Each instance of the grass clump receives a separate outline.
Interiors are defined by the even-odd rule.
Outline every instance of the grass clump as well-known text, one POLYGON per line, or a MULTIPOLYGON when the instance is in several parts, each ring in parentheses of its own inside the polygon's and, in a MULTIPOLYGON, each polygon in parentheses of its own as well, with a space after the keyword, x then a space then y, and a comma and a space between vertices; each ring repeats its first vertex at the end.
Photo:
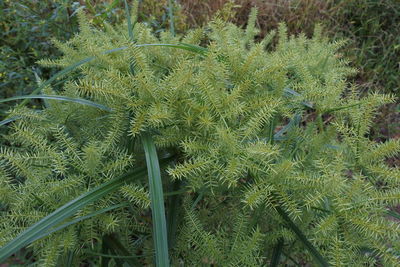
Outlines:
MULTIPOLYGON (((80 33, 65 43, 55 42, 64 55, 58 60, 42 60, 44 66, 65 68, 89 57, 94 59, 69 70, 76 76, 59 91, 48 85, 41 91, 45 95, 57 95, 74 99, 87 99, 112 110, 105 110, 73 101, 58 102, 56 98, 44 100, 41 111, 20 106, 10 111, 10 116, 17 116, 1 149, 0 190, 0 241, 2 261, 10 254, 9 247, 26 234, 22 231, 47 215, 65 219, 68 226, 34 241, 29 249, 33 260, 42 266, 89 263, 97 266, 150 265, 157 261, 158 266, 180 265, 264 266, 269 263, 280 264, 303 261, 312 261, 321 266, 397 265, 400 246, 398 222, 387 218, 388 207, 399 204, 399 169, 385 165, 385 160, 398 154, 400 142, 393 141, 377 144, 366 137, 379 105, 395 101, 392 96, 372 93, 363 97, 345 80, 355 72, 337 52, 343 43, 327 41, 316 28, 313 38, 288 36, 286 26, 281 24, 277 32, 279 40, 276 46, 271 43, 274 31, 260 41, 254 41, 259 30, 255 25, 257 10, 253 9, 245 30, 219 18, 182 36, 160 31, 157 37, 144 23, 134 23, 129 35, 125 25, 96 30, 80 13, 80 33), (120 180, 132 169, 142 174, 133 179, 120 180), (99 196, 79 207, 76 201, 95 194, 99 196), (64 209, 72 204, 81 209, 60 214, 59 207, 64 209), (149 178, 141 171, 145 165, 148 169, 149 178), (110 194, 99 194, 98 188, 110 194), (145 44, 164 44, 153 47, 145 44)), ((62 222, 54 221, 49 226, 57 227, 62 222)))

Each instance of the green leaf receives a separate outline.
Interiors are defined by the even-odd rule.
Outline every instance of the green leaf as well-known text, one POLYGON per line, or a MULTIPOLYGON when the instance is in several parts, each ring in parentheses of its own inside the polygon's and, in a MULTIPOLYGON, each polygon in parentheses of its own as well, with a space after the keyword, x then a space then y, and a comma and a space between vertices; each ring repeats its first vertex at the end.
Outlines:
POLYGON ((153 235, 156 258, 156 267, 164 267, 169 266, 168 245, 166 221, 164 206, 164 202, 162 184, 159 162, 154 142, 151 136, 145 133, 142 137, 142 141, 145 153, 148 172, 152 214, 153 224, 153 235))
POLYGON ((9 123, 19 119, 23 117, 21 116, 15 116, 4 120, 0 122, 0 126, 2 126, 9 123))
POLYGON ((388 212, 387 210, 387 214, 392 217, 397 219, 400 220, 400 214, 397 212, 389 210, 388 212))
POLYGON ((131 18, 129 10, 128 4, 126 0, 124 0, 125 10, 126 15, 127 19, 127 24, 129 37, 130 41, 133 41, 134 35, 133 37, 133 32, 131 18))
POLYGON ((208 49, 200 46, 189 44, 184 43, 181 43, 177 44, 149 44, 135 45, 135 47, 144 47, 157 46, 170 47, 185 50, 196 53, 201 55, 205 55, 208 51, 208 49))
POLYGON ((274 248, 270 265, 270 267, 274 267, 279 266, 280 258, 281 256, 284 243, 284 241, 281 237, 278 242, 274 248))
POLYGON ((105 106, 85 99, 68 97, 64 96, 52 95, 27 95, 23 96, 17 96, 4 99, 0 99, 0 103, 24 99, 48 99, 64 101, 72 102, 81 104, 95 107, 105 111, 112 112, 112 109, 109 108, 105 106))
POLYGON ((122 203, 120 204, 114 205, 94 212, 87 215, 76 218, 53 229, 49 230, 48 232, 41 235, 38 235, 35 240, 32 241, 32 242, 42 238, 60 230, 61 230, 69 226, 77 223, 84 220, 112 210, 123 207, 127 206, 127 204, 126 203, 122 203))
POLYGON ((61 222, 75 214, 79 210, 91 203, 118 189, 121 186, 129 179, 143 177, 146 172, 145 168, 140 168, 139 170, 133 171, 111 180, 97 187, 62 206, 21 233, 13 240, 0 249, 0 262, 4 261, 12 254, 16 252, 20 249, 28 245, 42 235, 46 233, 61 222))
POLYGON ((69 250, 68 255, 66 266, 72 266, 74 258, 74 254, 76 254, 72 251, 70 251, 69 250))
POLYGON ((142 257, 151 256, 151 254, 140 255, 126 256, 116 255, 101 253, 94 252, 90 251, 91 252, 86 252, 89 254, 99 256, 106 258, 126 259, 140 258, 142 257))
POLYGON ((293 118, 289 121, 289 123, 283 127, 278 132, 274 134, 273 138, 275 139, 273 140, 281 140, 286 139, 282 137, 284 133, 288 132, 290 130, 296 126, 298 126, 301 121, 301 114, 297 113, 296 113, 293 118))
POLYGON ((298 238, 308 250, 314 258, 318 265, 323 267, 330 266, 328 263, 306 237, 302 232, 298 226, 291 220, 289 216, 281 207, 277 206, 275 207, 279 215, 284 219, 291 230, 296 234, 298 238))
MULTIPOLYGON (((182 190, 178 190, 181 186, 182 182, 183 181, 177 180, 173 182, 172 187, 174 191, 170 192, 169 196, 172 196, 168 199, 167 214, 167 223, 168 245, 171 250, 175 245, 177 229, 177 227, 179 224, 180 216, 181 198, 180 194, 188 192, 186 189, 182 190)), ((166 194, 163 195, 166 196, 166 194)))
POLYGON ((109 248, 117 255, 120 256, 125 256, 123 257, 113 257, 116 262, 118 266, 124 266, 123 262, 127 263, 128 265, 133 267, 136 266, 140 266, 139 262, 137 261, 137 257, 135 254, 134 256, 130 255, 130 253, 114 235, 107 235, 103 238, 109 248))
POLYGON ((170 31, 173 36, 175 36, 174 18, 173 11, 173 0, 168 0, 168 9, 169 21, 170 31))
MULTIPOLYGON (((284 93, 286 96, 293 97, 298 97, 302 96, 301 94, 289 88, 284 88, 284 93)), ((307 107, 312 109, 314 108, 313 104, 307 101, 303 101, 302 103, 301 101, 301 104, 307 107)))

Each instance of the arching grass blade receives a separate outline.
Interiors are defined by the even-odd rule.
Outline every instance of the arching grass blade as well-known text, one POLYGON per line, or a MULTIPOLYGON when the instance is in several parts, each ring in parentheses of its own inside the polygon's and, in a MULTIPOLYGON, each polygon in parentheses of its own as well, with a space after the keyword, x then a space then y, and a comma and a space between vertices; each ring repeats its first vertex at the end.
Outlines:
POLYGON ((36 237, 36 239, 32 241, 32 242, 42 238, 60 230, 61 230, 69 226, 98 215, 115 209, 127 206, 126 202, 121 204, 113 205, 109 207, 102 209, 99 210, 84 216, 79 217, 72 220, 53 229, 52 229, 46 233, 43 234, 36 237))
POLYGON ((19 116, 15 116, 4 120, 0 122, 0 126, 2 126, 9 123, 17 120, 23 117, 19 116))
MULTIPOLYGON (((35 95, 39 93, 42 89, 49 85, 54 81, 71 72, 76 69, 80 66, 93 60, 97 57, 92 56, 83 59, 73 64, 58 72, 47 80, 45 81, 37 88, 30 95, 35 95)), ((204 55, 207 51, 206 48, 194 45, 181 43, 182 44, 144 44, 134 45, 134 47, 160 46, 171 47, 185 50, 204 55)), ((105 51, 101 53, 104 55, 128 49, 128 46, 124 46, 122 47, 116 48, 105 51)), ((23 106, 27 104, 29 100, 25 100, 18 106, 23 106)), ((132 35, 133 37, 133 32, 132 35)))
MULTIPOLYGON (((93 60, 97 57, 92 56, 81 60, 73 64, 58 72, 50 78, 42 83, 41 85, 32 92, 31 95, 35 95, 39 93, 42 89, 49 85, 54 81, 71 72, 80 66, 93 60)), ((206 48, 194 45, 181 43, 182 44, 146 44, 134 45, 135 47, 158 46, 163 46, 176 48, 185 50, 197 53, 204 55, 207 50, 206 48)), ((113 49, 102 52, 104 55, 119 51, 124 50, 128 48, 128 46, 125 46, 113 49)), ((21 106, 25 105, 29 101, 25 100, 19 105, 21 106)), ((133 31, 132 36, 133 38, 133 31)))
MULTIPOLYGON (((291 97, 289 96, 300 97, 301 95, 301 94, 289 88, 284 88, 284 93, 285 95, 291 97)), ((311 103, 307 101, 302 101, 301 104, 311 109, 314 109, 314 105, 311 103)))
POLYGON ((137 47, 143 47, 158 46, 175 48, 185 50, 196 53, 201 55, 205 55, 206 52, 207 54, 208 49, 200 46, 189 44, 184 43, 180 43, 178 44, 141 44, 134 46, 137 47))
POLYGON ((24 96, 17 96, 4 99, 0 99, 0 103, 18 100, 25 99, 47 99, 63 101, 72 102, 81 104, 95 107, 105 111, 111 112, 113 110, 101 104, 96 103, 92 101, 80 98, 76 98, 63 96, 53 95, 26 95, 24 96))
MULTIPOLYGON (((51 83, 64 75, 69 73, 73 71, 73 70, 86 63, 89 62, 95 58, 96 57, 92 56, 84 59, 73 64, 58 72, 47 80, 40 84, 40 86, 34 90, 31 94, 31 95, 35 95, 39 93, 42 89, 51 84, 51 83)), ((28 100, 25 100, 19 105, 22 106, 28 103, 28 100)))

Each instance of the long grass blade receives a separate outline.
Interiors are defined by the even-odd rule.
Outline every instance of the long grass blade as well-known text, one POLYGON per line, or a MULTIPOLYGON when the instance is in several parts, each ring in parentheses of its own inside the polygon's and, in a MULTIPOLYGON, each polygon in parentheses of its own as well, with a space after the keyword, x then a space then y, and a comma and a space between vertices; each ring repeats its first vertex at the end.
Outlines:
POLYGON ((75 255, 74 251, 69 251, 68 254, 66 266, 73 266, 74 255, 75 255))
MULTIPOLYGON (((168 199, 167 214, 167 224, 168 230, 167 228, 168 240, 168 246, 171 250, 175 246, 176 236, 178 223, 180 219, 180 209, 181 197, 180 193, 185 193, 187 192, 186 188, 185 190, 179 190, 180 187, 182 182, 180 180, 176 180, 172 185, 173 192, 180 192, 177 194, 169 195, 172 196, 168 199)), ((164 196, 166 195, 165 193, 164 196)))
POLYGON ((158 46, 175 48, 185 50, 196 53, 201 55, 205 55, 208 51, 208 49, 200 46, 189 44, 184 43, 181 43, 177 44, 145 44, 135 45, 135 47, 145 47, 158 46))
POLYGON ((390 211, 392 210, 388 211, 387 210, 387 214, 390 216, 392 216, 392 217, 397 219, 400 220, 400 214, 394 211, 390 211))
POLYGON ((174 18, 173 11, 173 3, 174 5, 173 1, 175 0, 168 0, 168 7, 169 23, 170 21, 169 27, 170 25, 170 31, 173 36, 175 36, 174 18))
POLYGON ((115 255, 102 253, 92 252, 91 251, 87 253, 89 254, 99 256, 106 258, 110 258, 125 259, 139 258, 149 256, 151 256, 151 254, 139 255, 133 255, 127 256, 115 255))
POLYGON ((302 232, 298 226, 292 221, 288 215, 281 207, 277 206, 276 209, 280 216, 284 219, 291 230, 296 234, 298 238, 308 250, 314 258, 320 267, 321 266, 325 267, 330 266, 328 263, 318 251, 311 243, 302 232))
POLYGON ((4 120, 0 122, 0 127, 4 125, 17 120, 23 117, 20 116, 15 116, 4 120))
POLYGON ((294 127, 298 125, 301 121, 301 117, 302 118, 300 113, 296 113, 292 119, 290 120, 288 124, 283 127, 278 132, 274 134, 273 138, 275 139, 273 140, 283 140, 284 138, 282 137, 284 133, 288 132, 290 130, 294 127))
POLYGON ((4 99, 0 99, 0 103, 18 100, 25 99, 47 99, 63 101, 72 102, 81 104, 95 107, 105 111, 111 112, 113 110, 101 104, 96 103, 89 100, 84 99, 80 98, 75 98, 63 96, 53 95, 26 95, 24 96, 17 96, 4 99))
POLYGON ((104 241, 106 242, 108 247, 117 255, 121 256, 125 256, 124 258, 118 257, 113 258, 116 262, 118 266, 124 266, 124 262, 133 267, 138 266, 140 266, 139 262, 137 261, 137 257, 133 257, 130 253, 117 238, 113 235, 108 235, 104 237, 104 241))
POLYGON ((127 24, 129 37, 130 41, 133 41, 134 36, 133 35, 133 31, 131 18, 129 10, 129 8, 128 4, 126 0, 124 0, 125 10, 126 15, 127 19, 127 24))
POLYGON ((155 144, 151 136, 147 134, 142 136, 142 141, 145 153, 148 172, 151 203, 153 226, 153 235, 156 257, 156 267, 165 267, 169 266, 168 244, 165 212, 161 175, 155 144))
POLYGON ((79 217, 72 220, 57 227, 53 229, 52 229, 46 233, 41 234, 43 235, 36 236, 35 240, 31 241, 33 242, 44 237, 49 235, 53 233, 61 230, 71 225, 75 224, 79 222, 90 218, 109 211, 119 208, 127 206, 126 202, 121 204, 114 205, 103 209, 101 209, 99 210, 84 216, 79 217))
MULTIPOLYGON (((284 88, 284 94, 287 96, 292 97, 290 96, 295 97, 300 97, 301 95, 301 94, 297 92, 292 89, 288 88, 284 88)), ((300 103, 307 107, 312 109, 314 108, 313 104, 307 101, 304 101, 300 103)))
MULTIPOLYGON (((95 58, 96 57, 92 56, 84 59, 73 64, 58 72, 47 80, 41 83, 39 87, 34 90, 31 94, 32 95, 38 94, 42 89, 49 85, 54 81, 63 76, 71 72, 80 66, 88 62, 89 62, 95 58)), ((25 100, 19 105, 22 106, 28 103, 28 100, 25 100)))
POLYGON ((73 215, 79 210, 91 203, 116 190, 121 186, 129 179, 143 177, 146 173, 145 167, 140 169, 127 173, 117 178, 111 180, 95 188, 73 200, 67 203, 33 225, 21 233, 17 237, 0 249, 0 262, 4 261, 11 255, 32 242, 39 236, 49 231, 57 225, 73 215))
POLYGON ((275 247, 274 248, 270 265, 270 267, 275 267, 279 266, 280 258, 281 256, 284 243, 284 241, 283 239, 279 239, 279 240, 275 247))

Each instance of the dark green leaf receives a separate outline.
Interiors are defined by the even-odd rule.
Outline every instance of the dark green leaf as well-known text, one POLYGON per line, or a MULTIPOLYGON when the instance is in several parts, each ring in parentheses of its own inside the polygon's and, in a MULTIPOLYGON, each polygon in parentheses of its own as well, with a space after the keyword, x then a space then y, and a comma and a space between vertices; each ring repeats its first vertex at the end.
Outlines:
POLYGON ((284 241, 281 237, 278 242, 274 248, 271 261, 270 267, 275 267, 279 266, 280 258, 281 256, 284 243, 284 241))
POLYGON ((147 166, 148 172, 152 214, 153 226, 153 235, 156 258, 156 267, 164 267, 169 266, 168 246, 166 220, 165 216, 164 203, 161 175, 158 159, 155 146, 152 137, 145 133, 142 137, 142 141, 145 152, 147 166))
POLYGON ((35 240, 32 241, 32 242, 42 238, 60 230, 61 230, 71 225, 75 224, 79 222, 109 211, 115 209, 127 206, 126 202, 121 204, 119 204, 108 207, 89 214, 87 215, 76 218, 53 229, 49 230, 48 232, 41 235, 36 236, 35 240))
POLYGON ((0 103, 24 99, 47 99, 63 101, 72 102, 81 104, 95 107, 105 111, 111 112, 113 110, 105 106, 85 99, 68 97, 64 96, 52 95, 26 95, 24 96, 17 96, 4 99, 0 99, 0 103))
POLYGON ((276 209, 280 216, 284 219, 291 230, 296 234, 298 238, 308 250, 314 258, 318 265, 323 267, 330 266, 328 263, 306 237, 302 232, 298 226, 291 220, 289 216, 281 207, 277 206, 276 209))
POLYGON ((128 32, 130 41, 133 41, 133 30, 132 25, 131 18, 129 10, 128 4, 126 0, 124 0, 125 10, 127 21, 128 32))
MULTIPOLYGON (((301 94, 289 88, 284 88, 284 92, 286 96, 302 97, 301 96, 301 94)), ((312 103, 305 101, 304 101, 300 103, 307 107, 313 109, 314 107, 312 103)))
POLYGON ((123 266, 124 262, 133 267, 137 266, 141 266, 137 260, 137 256, 135 255, 129 255, 131 254, 121 243, 114 235, 107 235, 103 238, 109 248, 114 251, 115 254, 119 256, 120 257, 113 257, 116 262, 118 266, 123 266))

